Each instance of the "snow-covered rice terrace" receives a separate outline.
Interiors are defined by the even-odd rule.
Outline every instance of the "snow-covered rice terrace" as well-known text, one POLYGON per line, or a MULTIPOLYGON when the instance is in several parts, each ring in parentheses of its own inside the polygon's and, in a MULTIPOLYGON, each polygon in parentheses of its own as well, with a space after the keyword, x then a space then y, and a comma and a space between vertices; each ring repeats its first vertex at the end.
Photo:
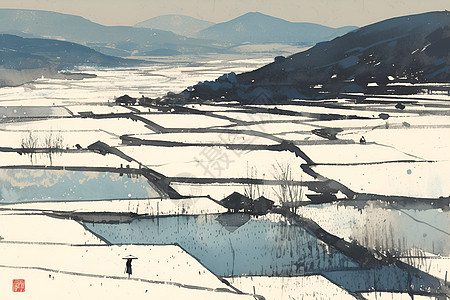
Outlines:
POLYGON ((450 269, 449 183, 450 173, 450 98, 446 93, 405 96, 369 96, 366 103, 357 95, 315 102, 299 99, 287 105, 239 105, 235 103, 170 104, 121 106, 113 98, 127 94, 133 97, 158 97, 170 92, 179 92, 199 81, 212 80, 225 73, 250 71, 271 61, 267 59, 166 63, 143 68, 86 70, 98 77, 75 81, 42 79, 21 86, 0 89, 0 299, 37 299, 50 298, 79 299, 99 297, 142 299, 381 299, 402 299, 407 295, 429 299, 448 297, 448 273, 450 269), (233 212, 221 200, 236 191, 254 200, 262 196, 274 201, 274 206, 257 214, 254 207, 233 212), (128 278, 124 271, 126 255, 134 255, 132 276, 128 278), (16 279, 25 279, 25 293, 14 293, 11 286, 16 279), (405 105, 404 109, 395 108, 399 101, 405 105))

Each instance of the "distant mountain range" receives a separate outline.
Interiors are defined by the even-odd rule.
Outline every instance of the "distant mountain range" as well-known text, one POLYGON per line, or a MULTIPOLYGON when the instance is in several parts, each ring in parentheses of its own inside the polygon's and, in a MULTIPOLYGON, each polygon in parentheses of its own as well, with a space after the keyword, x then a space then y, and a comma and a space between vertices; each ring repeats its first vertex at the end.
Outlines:
POLYGON ((77 16, 53 12, 33 10, 0 9, 0 33, 8 33, 18 35, 25 37, 39 37, 70 41, 88 46, 105 54, 120 56, 141 55, 146 52, 161 49, 159 48, 177 50, 184 53, 196 53, 208 51, 215 51, 212 42, 208 41, 189 38, 172 33, 172 32, 146 28, 138 28, 127 26, 104 26, 90 21, 81 17, 77 16))
POLYGON ((62 70, 79 66, 108 67, 114 67, 138 65, 142 64, 142 61, 125 59, 106 55, 84 46, 75 43, 49 39, 31 38, 24 38, 13 35, 5 34, 0 34, 0 67, 7 69, 14 69, 19 70, 28 69, 47 68, 55 70, 62 70))
POLYGON ((58 71, 69 70, 79 66, 104 67, 113 67, 136 66, 147 63, 143 61, 126 59, 106 55, 98 52, 85 46, 69 42, 49 39, 31 38, 23 38, 18 36, 6 34, 0 34, 0 87, 19 85, 36 79, 42 76, 54 78, 62 78, 81 79, 85 77, 91 77, 93 75, 61 73, 58 71))
POLYGON ((137 23, 134 27, 139 27, 156 29, 170 31, 177 34, 185 36, 192 36, 193 34, 198 32, 215 24, 215 23, 194 18, 189 16, 179 15, 164 15, 152 18, 145 21, 137 23))
POLYGON ((235 53, 237 48, 233 46, 243 44, 288 44, 298 46, 311 46, 319 41, 329 40, 357 28, 352 26, 333 28, 311 23, 295 23, 258 13, 249 13, 224 23, 216 24, 186 16, 178 15, 166 15, 153 18, 137 24, 133 27, 129 26, 104 26, 90 21, 79 16, 46 11, 13 9, 0 9, 0 33, 17 35, 23 37, 49 38, 73 42, 87 46, 104 54, 125 57, 130 56, 161 55, 165 56, 183 54, 193 55, 211 53, 235 53))
POLYGON ((296 23, 288 21, 256 12, 250 12, 227 22, 216 24, 194 34, 195 37, 204 39, 219 40, 235 44, 250 43, 256 44, 273 43, 295 44, 309 46, 321 41, 331 40, 336 37, 347 33, 358 28, 354 26, 349 26, 337 28, 333 28, 311 23, 296 23))
POLYGON ((193 87, 188 94, 192 97, 199 97, 204 99, 237 98, 247 102, 262 94, 265 98, 278 99, 321 97, 346 92, 367 92, 369 82, 384 86, 389 83, 399 83, 450 82, 450 12, 442 11, 394 18, 363 27, 331 41, 319 43, 306 51, 298 53, 286 58, 280 56, 272 63, 252 72, 245 73, 237 76, 233 74, 222 77, 213 82, 204 82, 193 87))

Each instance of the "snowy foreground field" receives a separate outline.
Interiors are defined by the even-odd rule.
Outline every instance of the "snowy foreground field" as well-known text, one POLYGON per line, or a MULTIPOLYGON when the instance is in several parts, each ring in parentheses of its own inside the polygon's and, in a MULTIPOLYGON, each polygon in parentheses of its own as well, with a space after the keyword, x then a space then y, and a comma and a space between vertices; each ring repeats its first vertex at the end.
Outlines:
POLYGON ((19 87, 0 88, 0 299, 179 299, 412 299, 444 299, 449 296, 450 244, 449 181, 450 175, 450 98, 446 93, 422 94, 411 96, 372 96, 360 101, 361 95, 348 95, 339 99, 311 101, 299 99, 284 105, 239 105, 235 103, 165 103, 125 106, 115 104, 114 97, 126 94, 136 98, 161 96, 170 91, 177 92, 200 81, 215 79, 224 73, 249 71, 267 63, 268 59, 159 64, 139 69, 87 70, 98 77, 76 81, 42 79, 19 87), (124 271, 127 255, 134 257, 130 279, 124 271), (260 205, 265 198, 274 201, 267 207, 260 205))

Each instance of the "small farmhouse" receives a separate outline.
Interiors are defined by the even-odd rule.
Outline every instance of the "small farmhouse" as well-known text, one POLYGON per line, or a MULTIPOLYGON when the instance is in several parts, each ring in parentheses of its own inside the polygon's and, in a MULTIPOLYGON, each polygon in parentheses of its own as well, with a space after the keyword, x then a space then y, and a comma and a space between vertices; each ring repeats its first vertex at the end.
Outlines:
POLYGON ((126 95, 121 96, 115 99, 115 103, 119 105, 135 105, 137 100, 136 98, 130 97, 130 96, 126 94, 126 95))
POLYGON ((247 212, 251 210, 251 208, 252 200, 249 198, 237 192, 235 192, 220 201, 222 205, 230 211, 235 213, 241 211, 239 210, 244 210, 244 212, 247 212))
POLYGON ((273 208, 274 203, 275 202, 263 196, 260 197, 253 201, 252 208, 253 215, 254 214, 259 215, 263 215, 265 214, 273 208))

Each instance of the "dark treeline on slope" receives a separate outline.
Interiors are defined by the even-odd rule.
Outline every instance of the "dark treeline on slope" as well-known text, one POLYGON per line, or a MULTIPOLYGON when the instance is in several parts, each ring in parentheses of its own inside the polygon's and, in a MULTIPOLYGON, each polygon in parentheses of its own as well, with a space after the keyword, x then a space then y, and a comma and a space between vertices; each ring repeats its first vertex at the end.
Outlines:
POLYGON ((368 92, 368 83, 375 83, 383 88, 390 83, 450 83, 450 12, 444 11, 420 14, 395 18, 369 25, 328 42, 322 42, 306 51, 298 53, 286 58, 279 57, 272 63, 254 71, 238 75, 232 73, 223 76, 212 82, 204 82, 186 90, 184 94, 191 98, 210 99, 237 99, 243 102, 262 102, 269 99, 279 102, 285 99, 302 98, 318 98, 333 97, 340 93, 353 92, 368 92))

